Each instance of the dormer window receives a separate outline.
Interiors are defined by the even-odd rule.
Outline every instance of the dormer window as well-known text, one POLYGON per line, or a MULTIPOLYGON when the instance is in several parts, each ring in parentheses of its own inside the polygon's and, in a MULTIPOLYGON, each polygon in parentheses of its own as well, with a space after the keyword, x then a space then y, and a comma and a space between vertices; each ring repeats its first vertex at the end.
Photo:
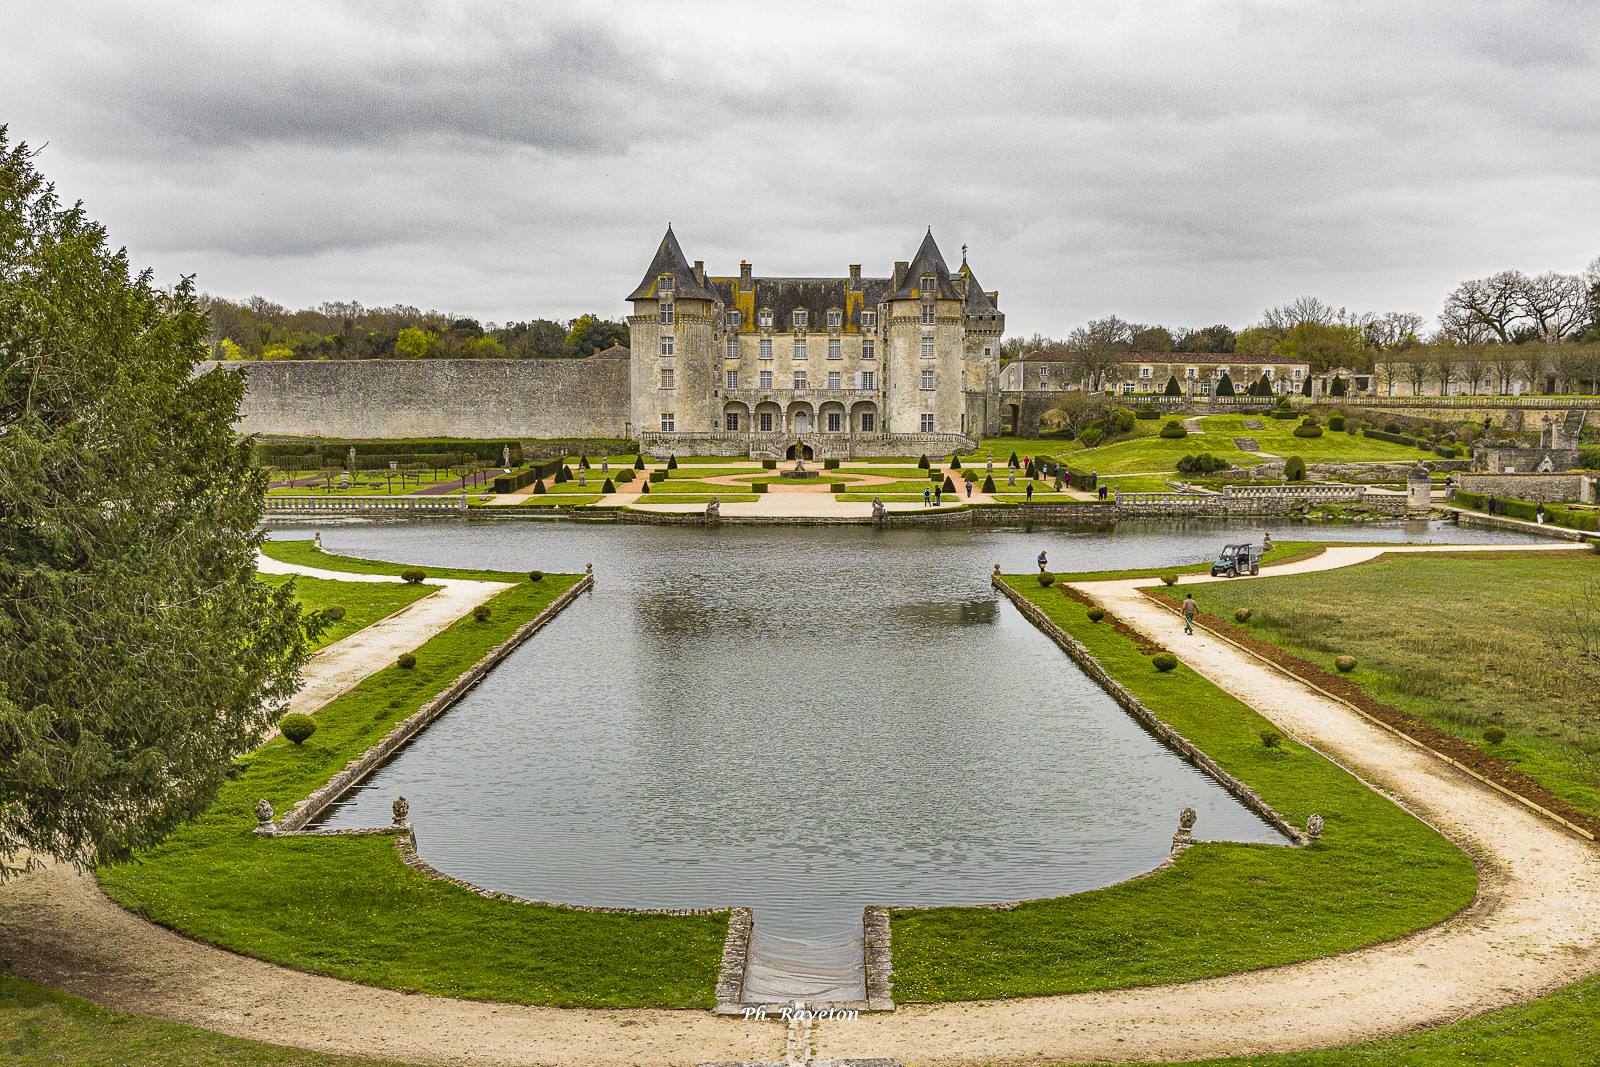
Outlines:
POLYGON ((932 294, 936 292, 936 277, 932 274, 926 274, 922 276, 920 289, 923 294, 932 294))
POLYGON ((658 279, 658 290, 665 294, 671 294, 675 289, 675 279, 673 275, 665 274, 658 279))
POLYGON ((675 321, 674 305, 669 303, 663 303, 659 305, 659 322, 663 325, 672 325, 675 321))
POLYGON ((876 311, 864 310, 860 313, 861 327, 866 328, 871 328, 875 326, 876 311))
POLYGON ((760 328, 771 328, 773 324, 773 312, 769 309, 761 309, 758 314, 758 322, 760 328))
POLYGON ((808 322, 808 312, 805 310, 797 310, 792 313, 792 325, 795 330, 803 330, 807 328, 808 322))
POLYGON ((725 325, 729 328, 737 328, 740 324, 741 319, 740 312, 735 310, 725 312, 725 325))
POLYGON ((829 328, 838 328, 842 326, 843 312, 836 309, 830 309, 827 313, 827 324, 829 328))

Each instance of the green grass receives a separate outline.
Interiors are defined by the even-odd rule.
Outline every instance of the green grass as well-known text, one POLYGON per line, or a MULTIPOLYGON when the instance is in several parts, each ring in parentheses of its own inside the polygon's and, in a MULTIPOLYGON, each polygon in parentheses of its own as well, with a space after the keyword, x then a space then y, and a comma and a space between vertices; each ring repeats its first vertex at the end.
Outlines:
POLYGON ((1347 677, 1374 698, 1505 759, 1575 806, 1600 814, 1600 719, 1595 715, 1592 690, 1568 673, 1545 647, 1546 633, 1582 603, 1586 584, 1600 580, 1600 558, 1586 552, 1475 555, 1395 555, 1355 569, 1279 577, 1234 588, 1222 616, 1230 619, 1235 606, 1251 606, 1255 613, 1245 627, 1255 636, 1333 671, 1337 655, 1354 655, 1359 667, 1347 677), (1496 747, 1482 741, 1483 730, 1491 725, 1506 729, 1509 739, 1496 747))
MULTIPOLYGON (((393 583, 347 582, 301 577, 296 582, 296 595, 307 612, 316 612, 337 604, 347 609, 344 618, 328 627, 314 644, 313 648, 324 647, 392 614, 437 590, 433 586, 393 583)), ((258 580, 273 585, 280 585, 289 580, 289 576, 258 574, 258 580)))
POLYGON ((1263 450, 1280 455, 1300 454, 1307 462, 1377 461, 1416 462, 1421 450, 1389 442, 1366 438, 1359 433, 1352 435, 1342 431, 1331 431, 1326 428, 1326 419, 1319 419, 1325 430, 1320 438, 1298 438, 1292 435, 1300 420, 1276 420, 1269 417, 1259 417, 1264 427, 1261 431, 1244 428, 1245 415, 1211 415, 1203 418, 1201 424, 1208 433, 1255 438, 1263 450))
MULTIPOLYGON (((413 565, 372 559, 342 556, 326 552, 317 552, 313 547, 314 543, 311 539, 265 540, 261 547, 262 552, 271 558, 295 566, 356 573, 397 576, 413 565)), ((423 567, 429 578, 456 579, 510 582, 526 582, 526 573, 517 573, 441 567, 423 567)))
POLYGON ((722 503, 749 502, 761 499, 760 494, 732 492, 709 494, 690 494, 661 492, 653 489, 649 496, 641 499, 636 503, 647 504, 691 503, 709 503, 714 497, 722 503))
MULTIPOLYGON (((837 500, 847 502, 871 502, 875 497, 885 503, 922 503, 924 498, 920 493, 877 494, 873 493, 840 493, 834 495, 837 500)), ((944 510, 953 506, 953 494, 946 494, 940 510, 944 510)), ((966 500, 963 495, 962 502, 966 500)))
POLYGON ((384 668, 317 712, 318 732, 302 747, 277 737, 244 758, 210 810, 128 864, 100 869, 100 883, 113 900, 148 919, 224 948, 296 968, 391 988, 413 988, 445 995, 571 1006, 711 1006, 728 913, 688 917, 594 913, 489 900, 401 865, 390 836, 260 838, 254 835, 254 803, 265 797, 280 814, 315 789, 577 581, 577 576, 550 575, 538 584, 525 581, 492 599, 490 621, 460 620, 418 649, 415 669, 384 668))
POLYGON ((565 507, 579 507, 595 503, 602 499, 602 495, 592 493, 588 495, 570 494, 554 495, 532 495, 519 499, 510 505, 489 505, 486 500, 484 503, 491 507, 503 507, 507 506, 524 507, 530 506, 565 507))
POLYGON ((1124 492, 1167 492, 1173 490, 1165 484, 1169 474, 1155 474, 1111 477, 1101 477, 1101 484, 1111 485, 1113 491, 1119 489, 1124 492))
MULTIPOLYGON (((1208 841, 1187 850, 1174 868, 1119 886, 1021 906, 1006 912, 971 907, 893 912, 897 1000, 942 1000, 1050 994, 1184 981, 1314 958, 1393 938, 1444 919, 1472 900, 1477 880, 1470 860, 1453 845, 1319 755, 1286 739, 1278 749, 1267 749, 1258 738, 1272 724, 1183 665, 1166 675, 1155 671, 1134 643, 1108 625, 1088 622, 1082 604, 1023 575, 1005 579, 1093 651, 1107 669, 1166 721, 1253 788, 1294 825, 1319 812, 1327 822, 1323 840, 1304 849, 1208 841)), ((1076 670, 1064 657, 1061 670, 1076 670)))

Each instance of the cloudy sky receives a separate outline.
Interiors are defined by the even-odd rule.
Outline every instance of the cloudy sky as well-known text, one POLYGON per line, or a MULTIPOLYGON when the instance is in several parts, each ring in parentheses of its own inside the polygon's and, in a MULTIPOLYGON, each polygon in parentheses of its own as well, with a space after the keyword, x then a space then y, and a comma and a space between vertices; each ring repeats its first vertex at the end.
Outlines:
POLYGON ((1413 310, 1431 316, 1457 281, 1503 269, 1579 271, 1600 249, 1600 4, 1573 2, 1203 2, 819 4, 610 3, 50 2, 0 0, 7 46, 0 70, 0 124, 43 151, 39 166, 165 282, 192 272, 207 292, 307 306, 331 299, 440 308, 495 321, 621 312, 669 220, 690 257, 725 275, 749 258, 759 274, 841 275, 850 262, 878 275, 910 256, 930 224, 953 267, 964 243, 984 287, 999 290, 1010 333, 1056 333, 1108 312, 1146 323, 1247 325, 1266 307, 1307 293, 1352 310, 1413 310))

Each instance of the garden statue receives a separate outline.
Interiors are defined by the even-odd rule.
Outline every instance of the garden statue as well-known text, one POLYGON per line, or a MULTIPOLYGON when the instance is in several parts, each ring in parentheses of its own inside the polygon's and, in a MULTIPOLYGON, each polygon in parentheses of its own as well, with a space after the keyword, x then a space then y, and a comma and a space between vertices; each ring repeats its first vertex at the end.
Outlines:
POLYGON ((886 518, 886 508, 882 502, 880 497, 874 496, 872 503, 872 518, 875 523, 882 523, 886 518))
POLYGON ((1174 855, 1193 844, 1192 828, 1197 818, 1195 811, 1190 807, 1185 807, 1180 814, 1180 828, 1173 836, 1172 850, 1174 855))
POLYGON ((580 469, 578 479, 578 483, 580 487, 586 486, 586 471, 580 469))
POLYGON ((273 809, 268 801, 260 798, 255 806, 255 814, 259 822, 255 829, 255 833, 264 835, 275 834, 277 830, 274 821, 273 809))
POLYGON ((1314 813, 1308 817, 1306 824, 1307 836, 1313 840, 1320 839, 1323 830, 1324 822, 1323 818, 1318 814, 1314 813))
POLYGON ((986 464, 986 474, 992 476, 993 470, 993 466, 992 453, 986 464))
POLYGON ((348 451, 349 465, 350 470, 354 471, 356 468, 356 450, 354 446, 351 446, 348 451))
POLYGON ((406 825, 409 813, 409 801, 403 796, 398 796, 392 804, 393 826, 401 827, 406 825))
POLYGON ((804 472, 806 469, 804 463, 803 452, 802 448, 796 447, 796 463, 794 470, 798 472, 804 472))
POLYGON ((1270 531, 1265 531, 1263 537, 1263 554, 1272 551, 1274 546, 1271 538, 1270 531))
POLYGON ((503 448, 503 465, 509 474, 510 462, 510 454, 509 445, 505 445, 503 448))
POLYGON ((601 473, 606 475, 609 471, 608 460, 604 457, 602 456, 601 473))
POLYGON ((320 553, 323 549, 320 533, 320 531, 314 533, 313 544, 313 550, 320 553))
POLYGON ((1016 485, 1016 470, 1014 467, 1010 469, 1008 476, 1008 486, 1014 488, 1016 485))
POLYGON ((707 505, 705 511, 705 517, 708 522, 720 520, 720 499, 714 496, 707 505))
POLYGON ((350 485, 350 476, 348 472, 341 472, 340 475, 341 488, 348 489, 350 485))
POLYGON ((593 564, 589 562, 586 566, 586 575, 593 577, 593 564))

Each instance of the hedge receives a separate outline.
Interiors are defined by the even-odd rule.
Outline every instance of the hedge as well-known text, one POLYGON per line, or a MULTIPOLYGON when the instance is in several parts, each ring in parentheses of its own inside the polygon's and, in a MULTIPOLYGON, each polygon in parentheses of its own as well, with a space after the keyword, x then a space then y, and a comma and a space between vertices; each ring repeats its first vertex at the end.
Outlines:
POLYGON ((256 443, 255 452, 260 461, 274 466, 277 459, 302 459, 308 455, 318 456, 320 467, 322 457, 342 465, 347 460, 350 447, 356 448, 358 465, 363 457, 383 457, 382 466, 386 468, 390 459, 399 460, 408 456, 414 461, 425 455, 437 455, 441 453, 457 453, 498 465, 502 463, 505 449, 509 446, 512 465, 519 465, 523 459, 521 442, 505 440, 468 440, 443 438, 375 442, 351 440, 310 442, 256 443))
POLYGON ((1362 431, 1364 437, 1371 439, 1382 440, 1411 447, 1416 447, 1418 443, 1415 438, 1397 433, 1393 433, 1367 428, 1362 431))
POLYGON ((1095 491, 1098 487, 1098 481, 1097 474, 1066 467, 1066 480, 1072 489, 1082 491, 1095 491))
POLYGON ((498 494, 511 493, 537 481, 550 478, 565 464, 565 457, 557 457, 538 462, 523 470, 495 478, 493 484, 493 491, 498 494))
MULTIPOLYGON (((1453 496, 1454 502, 1466 507, 1529 522, 1537 522, 1537 503, 1496 496, 1492 512, 1488 507, 1488 495, 1457 489, 1453 496)), ((1578 530, 1600 532, 1600 513, 1585 511, 1570 511, 1558 505, 1546 505, 1545 523, 1578 530)))

